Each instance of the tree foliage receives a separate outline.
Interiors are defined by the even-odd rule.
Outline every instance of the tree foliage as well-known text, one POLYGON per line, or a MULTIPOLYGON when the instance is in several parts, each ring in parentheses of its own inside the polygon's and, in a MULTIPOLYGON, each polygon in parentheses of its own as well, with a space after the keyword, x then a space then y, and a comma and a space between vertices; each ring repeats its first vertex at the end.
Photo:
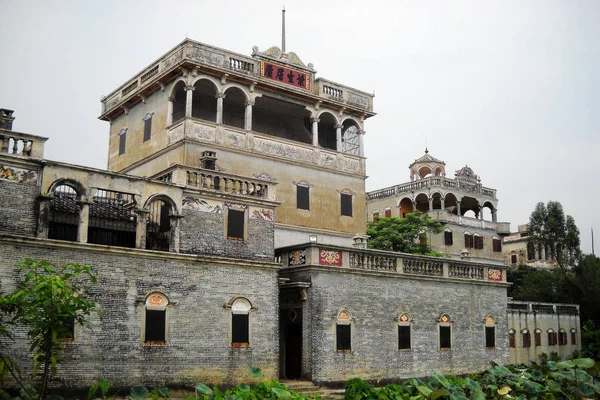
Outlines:
POLYGON ((537 248, 544 248, 560 268, 564 269, 575 265, 582 255, 580 248, 580 232, 576 225, 573 217, 569 215, 565 216, 563 208, 560 202, 553 201, 549 201, 547 205, 542 202, 538 203, 530 216, 529 229, 531 240, 537 248))
POLYGON ((421 234, 434 233, 441 233, 443 230, 443 224, 435 220, 428 215, 420 212, 414 212, 408 214, 402 219, 394 217, 390 218, 376 218, 375 221, 367 223, 367 234, 371 237, 368 243, 368 248, 383 250, 419 254, 427 254, 431 252, 431 247, 426 243, 420 243, 419 239, 421 234))
MULTIPOLYGON (((30 349, 32 353, 32 377, 40 376, 41 380, 40 399, 45 395, 49 382, 56 373, 56 367, 59 362, 63 345, 62 338, 72 338, 74 324, 89 327, 91 314, 98 311, 94 302, 89 299, 89 289, 84 283, 96 283, 97 279, 88 265, 70 264, 58 267, 46 261, 23 260, 20 264, 18 270, 24 276, 15 291, 2 299, 4 311, 12 318, 11 322, 25 326, 31 344, 30 349)), ((15 366, 12 362, 7 367, 15 366)))

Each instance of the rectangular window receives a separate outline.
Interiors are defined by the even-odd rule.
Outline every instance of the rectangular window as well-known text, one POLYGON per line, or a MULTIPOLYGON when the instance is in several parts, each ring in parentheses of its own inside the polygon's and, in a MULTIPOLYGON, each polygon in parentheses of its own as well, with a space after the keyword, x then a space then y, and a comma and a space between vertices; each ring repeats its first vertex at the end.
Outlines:
POLYGON ((502 250, 502 243, 500 239, 494 239, 492 240, 493 244, 493 251, 496 252, 501 252, 502 250))
POLYGON ((567 333, 565 332, 559 332, 559 335, 558 337, 559 343, 557 343, 561 346, 567 345, 567 333))
POLYGON ((374 212, 373 215, 373 220, 377 219, 378 217, 379 219, 379 214, 378 212, 374 212))
POLYGON ((518 255, 514 254, 512 255, 511 256, 511 264, 516 265, 517 263, 517 256, 518 255))
POLYGON ((125 153, 126 141, 126 131, 124 128, 119 134, 119 155, 123 154, 125 153))
POLYGON ((453 246, 453 236, 452 232, 446 231, 445 233, 444 231, 445 245, 451 246, 452 244, 453 246))
POLYGON ((572 345, 576 345, 577 344, 576 333, 577 332, 571 332, 571 343, 572 345))
POLYGON ((244 232, 245 212, 242 210, 228 209, 227 237, 231 239, 244 240, 244 232))
POLYGON ((60 338, 60 341, 64 343, 71 343, 75 340, 74 339, 75 319, 76 318, 72 317, 65 322, 65 326, 66 330, 64 335, 65 336, 60 338))
POLYGON ((347 216, 352 217, 352 195, 350 194, 346 194, 342 193, 341 196, 341 215, 343 216, 347 216))
POLYGON ((439 329, 440 349, 444 350, 448 350, 451 349, 451 327, 449 326, 440 326, 439 329))
POLYGON ((557 343, 557 334, 552 332, 549 332, 548 335, 548 345, 551 346, 555 346, 557 343))
POLYGON ((249 345, 249 314, 232 314, 232 345, 235 347, 243 347, 249 345))
POLYGON ((145 142, 151 139, 152 114, 148 114, 144 119, 144 134, 143 141, 145 142))
POLYGON ((473 248, 473 236, 468 234, 465 234, 464 237, 465 244, 465 248, 473 248))
POLYGON ((491 326, 488 326, 484 328, 486 329, 485 330, 486 348, 495 348, 495 327, 491 326))
POLYGON ((473 239, 474 248, 477 249, 483 249, 483 237, 481 236, 474 236, 473 239))
POLYGON ((531 347, 531 340, 530 333, 523 333, 523 346, 524 348, 528 348, 531 347))
POLYGON ((541 346, 541 332, 535 332, 535 345, 536 347, 541 346))
POLYGON ((351 351, 351 325, 347 324, 336 324, 336 347, 337 351, 351 351))
POLYGON ((303 186, 297 185, 297 209, 310 210, 309 201, 309 187, 307 186, 303 186))
POLYGON ((386 209, 385 212, 385 218, 391 218, 392 215, 390 214, 392 213, 391 209, 386 209))
POLYGON ((165 331, 166 325, 165 321, 166 313, 164 310, 150 310, 146 309, 145 334, 145 343, 150 344, 164 344, 166 340, 165 335, 165 331))
POLYGON ((399 350, 410 350, 411 348, 410 325, 401 325, 399 326, 398 327, 398 346, 399 350))
POLYGON ((509 346, 510 348, 514 348, 516 347, 515 338, 515 333, 509 333, 509 346))

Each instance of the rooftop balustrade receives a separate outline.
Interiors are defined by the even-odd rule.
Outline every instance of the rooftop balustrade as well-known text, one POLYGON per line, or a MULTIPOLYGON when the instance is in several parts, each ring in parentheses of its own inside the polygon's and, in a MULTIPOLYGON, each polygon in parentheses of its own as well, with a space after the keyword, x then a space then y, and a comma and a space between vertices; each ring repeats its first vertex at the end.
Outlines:
POLYGON ((375 250, 333 246, 308 243, 308 244, 282 248, 276 251, 276 259, 281 263, 283 268, 289 268, 307 266, 329 268, 342 272, 356 270, 377 272, 405 276, 495 283, 506 283, 506 272, 504 267, 496 265, 449 259, 375 250))
POLYGON ((496 199, 496 190, 485 187, 478 183, 463 182, 458 180, 439 176, 433 176, 381 189, 367 193, 367 200, 373 200, 396 196, 431 188, 439 188, 459 190, 465 190, 471 193, 475 193, 480 194, 483 198, 496 199))
POLYGON ((5 154, 27 158, 36 158, 40 159, 43 158, 44 152, 44 146, 47 138, 17 132, 10 130, 0 130, 0 154, 5 155, 5 154))
POLYGON ((509 312, 528 312, 548 314, 579 315, 579 305, 575 304, 542 303, 540 302, 532 302, 509 300, 508 307, 509 312))

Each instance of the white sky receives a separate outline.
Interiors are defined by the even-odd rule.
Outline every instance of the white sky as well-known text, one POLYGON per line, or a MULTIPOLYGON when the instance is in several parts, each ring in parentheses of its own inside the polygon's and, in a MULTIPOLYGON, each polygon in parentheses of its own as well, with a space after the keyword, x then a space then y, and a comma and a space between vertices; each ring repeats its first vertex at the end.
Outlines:
MULTIPOLYGON (((537 201, 559 200, 581 229, 582 251, 591 252, 590 227, 596 228, 596 253, 600 253, 599 125, 600 119, 600 2, 596 1, 349 1, 305 1, 286 4, 287 50, 296 52, 305 63, 313 62, 319 76, 370 92, 375 90, 375 116, 366 122, 367 191, 408 181, 408 165, 423 154, 426 138, 431 155, 446 161, 448 177, 467 163, 482 179, 483 185, 498 189, 500 221, 510 221, 512 231, 527 220, 537 201)), ((262 50, 280 43, 281 1, 73 1, 0 0, 0 107, 15 109, 15 130, 49 137, 45 158, 101 168, 106 168, 109 125, 96 119, 100 113, 100 96, 113 90, 186 37, 248 55, 255 44, 262 50)))

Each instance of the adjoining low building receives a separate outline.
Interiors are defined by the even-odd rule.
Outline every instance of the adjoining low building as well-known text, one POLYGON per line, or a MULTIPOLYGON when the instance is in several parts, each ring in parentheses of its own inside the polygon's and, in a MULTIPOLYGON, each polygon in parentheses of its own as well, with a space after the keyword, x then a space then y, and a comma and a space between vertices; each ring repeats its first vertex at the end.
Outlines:
POLYGON ((457 171, 454 179, 446 178, 445 162, 433 157, 425 149, 425 154, 409 166, 410 178, 409 182, 373 191, 367 193, 367 217, 370 222, 377 217, 403 217, 407 214, 416 211, 427 213, 436 220, 445 223, 445 232, 441 234, 430 234, 427 239, 433 250, 457 259, 469 258, 474 261, 498 264, 503 264, 502 237, 510 232, 510 224, 506 222, 497 222, 497 203, 496 190, 482 186, 481 180, 470 167, 466 166, 457 171))
POLYGON ((548 269, 554 269, 556 265, 552 254, 549 250, 540 245, 535 245, 531 240, 527 224, 518 225, 518 231, 506 236, 503 243, 504 249, 504 262, 506 266, 515 267, 522 265, 527 265, 532 267, 548 269))
POLYGON ((580 315, 578 305, 570 304, 559 304, 516 301, 509 299, 508 304, 508 319, 509 355, 511 364, 516 364, 536 362, 541 362, 541 356, 544 352, 549 358, 554 351, 564 360, 570 358, 574 351, 581 350, 580 315))

